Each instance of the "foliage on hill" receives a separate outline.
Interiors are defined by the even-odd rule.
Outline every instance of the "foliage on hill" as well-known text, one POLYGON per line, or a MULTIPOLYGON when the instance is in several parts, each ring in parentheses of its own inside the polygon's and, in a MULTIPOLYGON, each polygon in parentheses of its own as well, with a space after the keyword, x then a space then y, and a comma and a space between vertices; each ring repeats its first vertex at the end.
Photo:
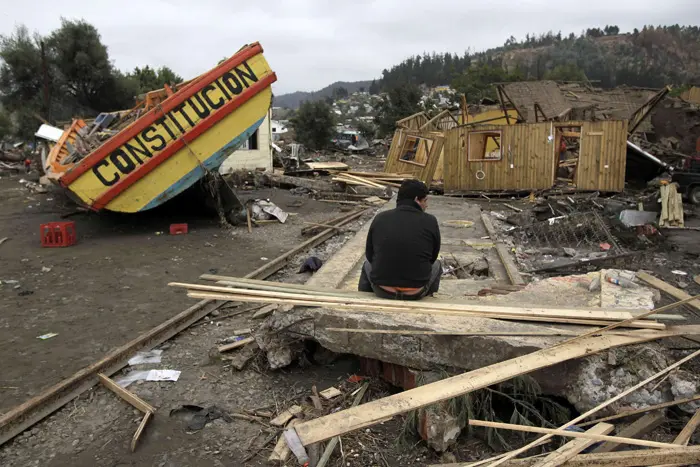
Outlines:
POLYGON ((380 85, 384 91, 406 83, 433 86, 451 84, 458 89, 471 90, 477 95, 483 94, 483 86, 493 82, 520 79, 592 80, 602 87, 608 88, 623 85, 658 88, 668 84, 680 85, 700 82, 700 28, 693 26, 647 26, 622 35, 617 26, 588 29, 579 36, 548 33, 538 36, 528 34, 522 42, 511 36, 502 47, 479 53, 452 54, 427 54, 411 57, 389 69, 384 70, 380 85))

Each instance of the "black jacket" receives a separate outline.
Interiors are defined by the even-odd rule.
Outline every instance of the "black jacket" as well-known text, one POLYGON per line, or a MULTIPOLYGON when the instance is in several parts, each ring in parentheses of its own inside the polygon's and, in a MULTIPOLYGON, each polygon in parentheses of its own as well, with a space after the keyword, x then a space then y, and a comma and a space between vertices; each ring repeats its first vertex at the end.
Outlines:
POLYGON ((373 284, 383 286, 420 288, 427 284, 430 278, 433 263, 437 260, 441 245, 441 239, 438 223, 435 217, 426 213, 413 200, 400 200, 395 209, 378 214, 373 221, 368 232, 366 247, 366 257, 372 266, 370 279, 373 284))

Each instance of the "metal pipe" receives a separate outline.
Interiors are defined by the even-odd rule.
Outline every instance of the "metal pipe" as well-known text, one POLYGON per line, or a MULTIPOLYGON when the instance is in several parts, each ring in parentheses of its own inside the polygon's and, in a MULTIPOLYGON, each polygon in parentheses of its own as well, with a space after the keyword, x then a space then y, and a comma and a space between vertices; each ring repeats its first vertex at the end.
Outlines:
POLYGON ((670 171, 672 171, 673 167, 660 160, 660 159, 633 143, 627 140, 627 146, 652 161, 670 171))

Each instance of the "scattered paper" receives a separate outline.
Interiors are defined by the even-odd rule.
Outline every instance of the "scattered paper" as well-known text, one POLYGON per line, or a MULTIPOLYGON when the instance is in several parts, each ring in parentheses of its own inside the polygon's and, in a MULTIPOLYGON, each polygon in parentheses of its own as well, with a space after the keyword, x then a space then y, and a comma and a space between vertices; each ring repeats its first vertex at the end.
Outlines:
POLYGON ((671 272, 674 274, 684 276, 685 276, 689 273, 679 270, 672 270, 671 272))
POLYGON ((161 356, 164 351, 159 349, 157 350, 152 350, 145 352, 138 352, 133 358, 129 359, 128 364, 134 366, 132 365, 146 364, 161 363, 161 356))
POLYGON ((174 370, 145 370, 143 371, 134 371, 116 380, 115 380, 118 385, 125 388, 135 381, 143 380, 150 381, 177 381, 182 371, 174 370))
POLYGON ((37 338, 43 340, 49 339, 58 335, 58 333, 49 333, 38 336, 37 338))

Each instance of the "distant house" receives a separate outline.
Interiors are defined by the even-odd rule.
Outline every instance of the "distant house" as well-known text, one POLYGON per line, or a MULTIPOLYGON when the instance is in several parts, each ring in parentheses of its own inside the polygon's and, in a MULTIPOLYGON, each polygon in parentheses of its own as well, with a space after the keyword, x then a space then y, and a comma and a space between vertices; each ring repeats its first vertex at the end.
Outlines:
POLYGON ((224 161, 220 168, 220 173, 224 174, 233 172, 237 170, 252 170, 259 169, 272 170, 272 151, 271 147, 272 135, 271 112, 269 112, 259 127, 245 142, 224 161))
POLYGON ((278 141, 282 135, 288 132, 287 128, 281 121, 271 120, 271 137, 272 141, 278 141))

